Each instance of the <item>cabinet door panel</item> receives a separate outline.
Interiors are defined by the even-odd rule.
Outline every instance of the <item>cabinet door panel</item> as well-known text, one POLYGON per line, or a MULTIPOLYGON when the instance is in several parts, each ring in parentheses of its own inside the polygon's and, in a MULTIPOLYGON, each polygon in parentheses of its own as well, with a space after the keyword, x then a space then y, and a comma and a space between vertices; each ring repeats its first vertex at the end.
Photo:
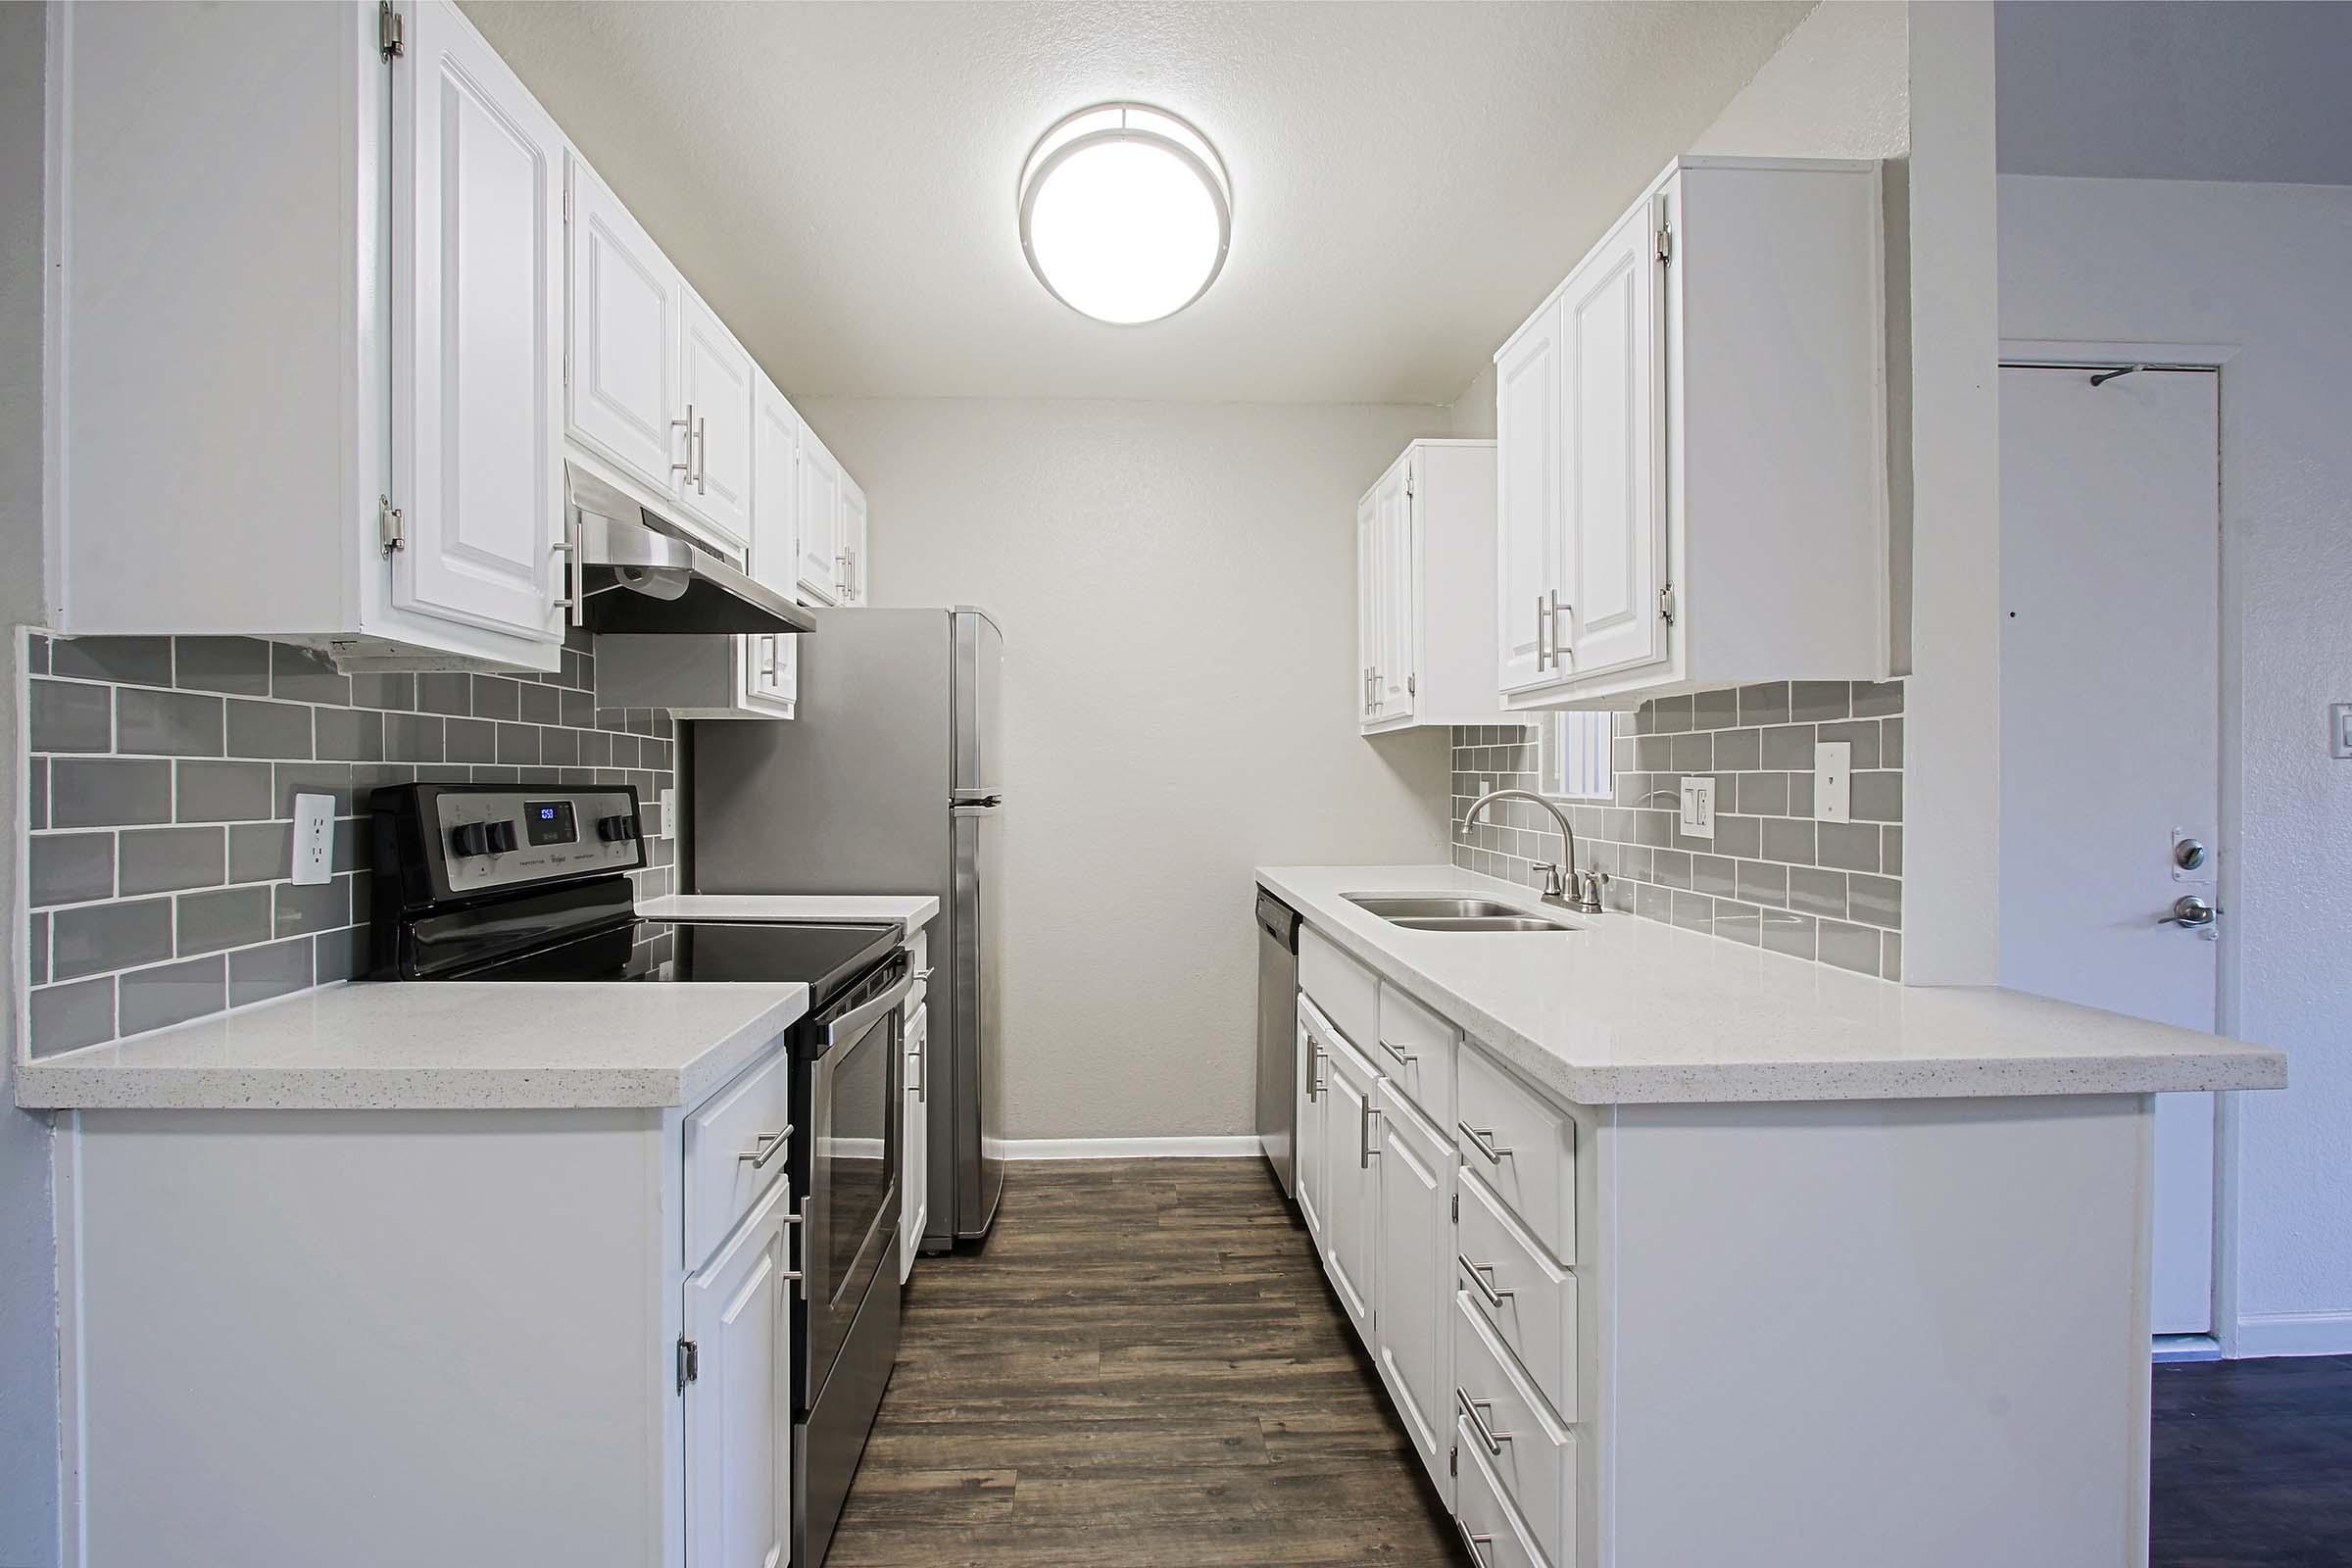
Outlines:
POLYGON ((833 456, 813 432, 803 425, 800 452, 800 495, 796 528, 796 591, 801 599, 833 606, 841 601, 842 581, 839 568, 842 470, 833 456))
POLYGON ((1376 1167, 1378 1225, 1376 1361, 1413 1444, 1441 1493, 1450 1490, 1443 1453, 1447 1443, 1451 1387, 1449 1303, 1452 1294, 1449 1206, 1455 1169, 1451 1144, 1431 1134, 1403 1104, 1392 1082, 1381 1081, 1376 1167))
POLYGON ((845 469, 841 476, 841 517, 837 550, 843 587, 842 604, 861 605, 867 602, 865 561, 868 510, 864 491, 845 469))
POLYGON ((677 352, 685 294, 683 279, 627 211, 576 156, 570 160, 571 207, 569 245, 569 361, 568 415, 570 431, 661 494, 672 493, 684 453, 681 399, 677 395, 677 352))
POLYGON ((1379 648, 1375 696, 1380 720, 1391 721, 1411 716, 1416 693, 1414 631, 1416 625, 1411 515, 1411 468, 1408 462, 1394 468, 1379 489, 1379 648))
POLYGON ((684 1333, 695 1348, 696 1378, 685 1390, 686 1568, 776 1568, 788 1559, 790 1396, 788 1367, 789 1288, 785 1215, 789 1205, 789 1183, 780 1180, 731 1242, 685 1285, 684 1333))
POLYGON ((801 426, 796 411, 764 375, 757 375, 753 436, 752 521, 749 534, 748 572, 756 581, 788 596, 793 589, 796 547, 795 527, 799 500, 796 465, 801 426))
POLYGON ((1380 589, 1382 566, 1379 497, 1377 489, 1359 502, 1356 531, 1357 594, 1357 664, 1354 697, 1360 720, 1367 725, 1376 720, 1377 712, 1374 685, 1381 657, 1380 589))
POLYGON ((1658 611, 1665 566, 1659 357, 1662 291, 1647 207, 1631 215, 1571 277, 1562 296, 1564 362, 1561 454, 1564 504, 1561 594, 1570 607, 1562 632, 1567 670, 1580 677, 1659 659, 1664 625, 1658 611))
POLYGON ((1378 1198, 1370 1128, 1376 1106, 1377 1076, 1355 1052, 1335 1037, 1326 1046, 1324 1070, 1326 1149, 1325 1236, 1324 1255, 1327 1273, 1360 1338, 1369 1348, 1373 1343, 1378 1238, 1377 1221, 1378 1198))
POLYGON ((682 507, 736 546, 746 545, 750 538, 754 460, 753 416, 757 370, 751 358, 699 296, 687 294, 680 361, 682 403, 693 411, 693 451, 686 456, 691 467, 680 476, 678 494, 682 507))
POLYGON ((1560 312, 1554 301, 1497 358, 1498 678, 1501 691, 1517 691, 1550 683, 1559 678, 1549 667, 1547 611, 1559 584, 1554 570, 1559 528, 1560 366, 1560 312))
POLYGON ((392 554, 392 598, 400 608, 547 642, 563 637, 554 585, 564 510, 558 397, 561 378, 562 132, 454 7, 434 2, 414 12, 413 71, 395 73, 394 302, 394 489, 405 517, 405 547, 392 554))

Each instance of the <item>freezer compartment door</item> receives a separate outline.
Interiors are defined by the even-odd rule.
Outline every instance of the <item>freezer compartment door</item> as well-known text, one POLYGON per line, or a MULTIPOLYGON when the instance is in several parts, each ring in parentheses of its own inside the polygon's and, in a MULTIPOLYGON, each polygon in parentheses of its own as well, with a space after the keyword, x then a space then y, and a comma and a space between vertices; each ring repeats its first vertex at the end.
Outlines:
POLYGON ((954 914, 955 1100, 952 1154, 955 1166, 955 1233, 958 1239, 975 1239, 986 1234, 999 1204, 1004 1167, 1002 1007, 997 956, 1002 906, 1001 846, 1004 829, 1002 806, 962 805, 953 808, 955 853, 954 914))
POLYGON ((954 770, 951 782, 956 800, 961 801, 1001 792, 999 734, 1003 644, 997 625, 984 613, 970 609, 954 612, 954 770))

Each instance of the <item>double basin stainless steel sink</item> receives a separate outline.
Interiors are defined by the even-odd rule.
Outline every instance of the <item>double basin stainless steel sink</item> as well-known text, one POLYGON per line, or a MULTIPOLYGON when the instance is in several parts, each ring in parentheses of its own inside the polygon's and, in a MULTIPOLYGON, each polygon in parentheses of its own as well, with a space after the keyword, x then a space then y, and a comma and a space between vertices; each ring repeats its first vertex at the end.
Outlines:
POLYGON ((1344 895, 1347 901, 1399 927, 1413 930, 1467 933, 1571 933, 1581 928, 1573 924, 1530 913, 1519 906, 1482 898, 1425 895, 1344 895))

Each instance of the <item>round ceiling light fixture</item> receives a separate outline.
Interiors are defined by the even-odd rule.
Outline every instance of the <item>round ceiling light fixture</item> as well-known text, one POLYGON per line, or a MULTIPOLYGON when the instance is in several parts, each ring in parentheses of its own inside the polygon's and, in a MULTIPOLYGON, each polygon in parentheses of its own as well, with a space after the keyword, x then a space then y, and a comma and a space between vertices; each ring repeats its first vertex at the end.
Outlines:
POLYGON ((1096 320, 1135 325, 1167 318, 1196 301, 1219 275, 1231 242, 1231 190, 1222 160, 1200 131, 1172 114, 1138 103, 1112 103, 1082 110, 1061 120, 1039 140, 1023 167, 1019 187, 1020 237, 1025 255, 1042 283, 1061 302, 1096 320))

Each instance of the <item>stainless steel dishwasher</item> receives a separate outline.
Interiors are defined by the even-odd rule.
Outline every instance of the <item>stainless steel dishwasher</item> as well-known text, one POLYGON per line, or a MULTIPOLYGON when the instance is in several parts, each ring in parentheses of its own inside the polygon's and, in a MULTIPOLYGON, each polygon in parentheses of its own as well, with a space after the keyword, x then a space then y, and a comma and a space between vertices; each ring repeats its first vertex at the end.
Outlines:
POLYGON ((1297 957, 1298 915, 1261 888, 1257 893, 1255 909, 1258 932, 1258 1057, 1256 1126, 1262 1152, 1287 1198, 1297 1198, 1294 1162, 1297 1103, 1297 957))

